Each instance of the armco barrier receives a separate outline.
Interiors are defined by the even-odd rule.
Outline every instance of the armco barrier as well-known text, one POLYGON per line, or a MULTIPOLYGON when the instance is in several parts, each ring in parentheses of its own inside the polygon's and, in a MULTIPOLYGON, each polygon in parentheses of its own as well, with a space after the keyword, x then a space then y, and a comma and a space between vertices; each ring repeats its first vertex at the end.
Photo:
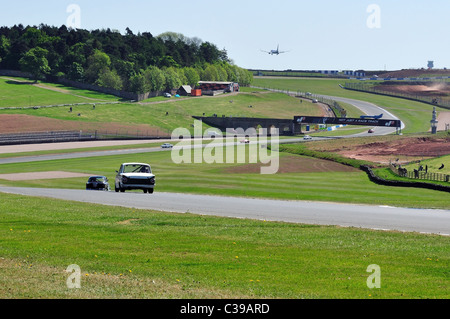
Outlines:
POLYGON ((55 131, 53 132, 34 132, 26 133, 8 134, 4 134, 0 135, 0 145, 10 145, 31 144, 48 143, 63 142, 82 141, 86 141, 96 139, 92 134, 85 134, 80 131, 55 131))
POLYGON ((388 180, 383 179, 375 175, 371 168, 366 165, 360 165, 360 169, 364 171, 368 174, 370 180, 375 183, 381 185, 387 186, 402 187, 407 187, 422 188, 441 191, 450 192, 450 186, 441 185, 437 184, 420 182, 415 182, 388 180))

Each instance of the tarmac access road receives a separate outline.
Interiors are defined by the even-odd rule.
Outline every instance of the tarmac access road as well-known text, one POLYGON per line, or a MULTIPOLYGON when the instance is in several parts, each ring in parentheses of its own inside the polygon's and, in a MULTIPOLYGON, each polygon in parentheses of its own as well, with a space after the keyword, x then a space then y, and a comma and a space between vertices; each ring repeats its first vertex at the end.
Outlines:
POLYGON ((436 234, 450 236, 450 210, 415 209, 386 206, 363 205, 302 201, 290 201, 220 196, 198 195, 175 193, 164 193, 156 192, 150 195, 136 192, 117 193, 110 192, 60 189, 0 187, 0 192, 30 196, 43 197, 97 204, 180 213, 187 213, 225 217, 319 225, 331 225, 369 229, 436 234))

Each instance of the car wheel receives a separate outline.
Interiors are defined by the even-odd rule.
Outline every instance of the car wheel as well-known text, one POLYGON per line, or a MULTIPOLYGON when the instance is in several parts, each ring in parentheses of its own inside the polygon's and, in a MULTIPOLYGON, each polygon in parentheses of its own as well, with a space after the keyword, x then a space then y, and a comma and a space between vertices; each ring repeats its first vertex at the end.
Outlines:
POLYGON ((148 192, 149 194, 153 194, 154 190, 155 189, 148 189, 148 192))
POLYGON ((143 192, 146 193, 147 193, 147 189, 143 189, 143 192))

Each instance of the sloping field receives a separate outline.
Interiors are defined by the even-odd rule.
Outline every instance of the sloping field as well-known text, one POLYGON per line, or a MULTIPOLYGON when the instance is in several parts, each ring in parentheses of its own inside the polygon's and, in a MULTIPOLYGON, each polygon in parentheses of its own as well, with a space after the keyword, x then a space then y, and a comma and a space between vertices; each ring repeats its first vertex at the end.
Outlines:
POLYGON ((166 99, 160 98, 149 99, 142 103, 117 103, 111 98, 112 104, 97 104, 94 110, 92 104, 104 97, 108 100, 111 96, 101 95, 98 100, 93 98, 95 92, 83 91, 78 91, 52 84, 41 84, 37 85, 3 78, 0 82, 0 107, 28 107, 23 109, 6 109, 0 110, 0 116, 9 116, 2 119, 9 125, 0 127, 0 134, 7 133, 37 131, 61 130, 114 131, 123 130, 122 135, 129 129, 142 133, 154 129, 168 133, 179 127, 191 129, 193 115, 202 116, 211 116, 215 113, 219 116, 277 118, 292 118, 299 113, 314 116, 323 116, 323 109, 308 101, 304 101, 279 93, 269 93, 243 87, 240 94, 226 94, 215 97, 179 98, 166 99), (32 108, 33 106, 58 105, 64 106, 32 108), (74 105, 69 103, 88 103, 84 105, 74 105))
POLYGON ((8 134, 32 132, 51 131, 63 131, 67 130, 72 131, 82 131, 93 132, 98 131, 103 133, 108 132, 111 134, 131 134, 151 136, 170 136, 169 132, 165 132, 158 128, 145 124, 130 124, 114 122, 88 122, 72 120, 53 119, 48 117, 23 114, 0 114, 0 122, 3 123, 0 128, 0 134, 8 134))
POLYGON ((42 106, 77 103, 83 103, 108 102, 119 101, 118 97, 113 96, 101 93, 84 90, 67 87, 62 85, 30 82, 29 80, 21 78, 0 77, 0 107, 19 107, 42 106))

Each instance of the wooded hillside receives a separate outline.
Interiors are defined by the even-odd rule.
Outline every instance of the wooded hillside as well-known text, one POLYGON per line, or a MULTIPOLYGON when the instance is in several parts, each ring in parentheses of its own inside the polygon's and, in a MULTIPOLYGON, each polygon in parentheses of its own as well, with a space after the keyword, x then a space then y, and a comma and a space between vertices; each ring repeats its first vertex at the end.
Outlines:
POLYGON ((216 45, 196 38, 190 38, 178 33, 167 32, 156 37, 149 32, 134 34, 128 27, 125 34, 109 29, 95 30, 69 29, 65 26, 57 27, 42 24, 38 26, 26 26, 0 27, 0 69, 20 70, 31 73, 36 78, 64 77, 71 80, 138 93, 174 88, 186 84, 195 85, 199 80, 208 81, 233 81, 245 86, 251 84, 252 76, 248 71, 233 64, 229 58, 225 49, 219 50, 216 45))

